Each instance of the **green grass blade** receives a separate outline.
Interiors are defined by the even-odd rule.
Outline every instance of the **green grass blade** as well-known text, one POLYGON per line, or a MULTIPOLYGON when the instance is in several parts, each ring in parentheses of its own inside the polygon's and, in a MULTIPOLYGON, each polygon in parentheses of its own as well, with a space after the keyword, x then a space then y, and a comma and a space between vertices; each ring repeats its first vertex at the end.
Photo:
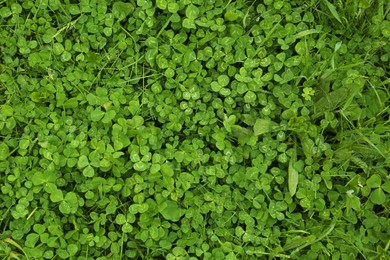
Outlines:
POLYGON ((289 192, 292 198, 295 194, 297 189, 298 183, 298 171, 294 168, 294 164, 295 164, 297 160, 296 149, 296 145, 295 145, 293 154, 289 162, 288 171, 288 186, 289 192))
POLYGON ((339 15, 337 11, 335 6, 327 0, 324 0, 324 1, 327 6, 329 10, 333 16, 339 23, 343 25, 343 24, 339 15))
POLYGON ((322 32, 321 30, 313 29, 307 29, 309 30, 305 30, 300 32, 295 35, 295 38, 298 39, 308 35, 321 33, 322 32))

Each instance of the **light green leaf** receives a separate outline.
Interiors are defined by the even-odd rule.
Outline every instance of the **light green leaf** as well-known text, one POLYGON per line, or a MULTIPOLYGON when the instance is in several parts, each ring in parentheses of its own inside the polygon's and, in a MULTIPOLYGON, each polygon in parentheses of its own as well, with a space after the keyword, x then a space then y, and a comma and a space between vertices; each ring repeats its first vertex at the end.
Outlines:
POLYGON ((138 100, 133 100, 129 102, 128 110, 129 110, 132 115, 136 115, 139 112, 140 108, 140 104, 138 100))
POLYGON ((234 115, 230 115, 229 117, 224 120, 223 124, 226 130, 230 133, 232 130, 232 126, 235 124, 236 120, 236 116, 234 115))
POLYGON ((182 26, 187 29, 196 29, 196 26, 194 20, 188 19, 190 18, 185 18, 184 20, 183 18, 182 26))
POLYGON ((47 99, 48 95, 48 93, 44 91, 40 92, 41 91, 35 91, 37 92, 32 92, 30 95, 31 100, 38 103, 39 102, 45 101, 47 99))
POLYGON ((28 139, 21 139, 19 142, 19 148, 22 149, 26 149, 28 148, 30 144, 30 140, 28 139))
POLYGON ((192 61, 196 60, 196 54, 193 50, 187 49, 183 56, 183 64, 184 66, 188 66, 190 65, 192 61))
POLYGON ((53 52, 55 55, 59 55, 63 53, 65 49, 63 45, 61 43, 57 42, 55 43, 54 43, 52 48, 53 52))
POLYGON ((144 118, 141 116, 135 115, 137 116, 134 116, 132 120, 133 120, 134 124, 134 128, 136 128, 142 126, 144 123, 144 118))
POLYGON ((16 124, 16 121, 14 117, 10 117, 9 119, 8 117, 6 124, 6 128, 10 130, 15 128, 16 124))
POLYGON ((59 202, 63 200, 63 194, 62 190, 56 189, 50 194, 50 199, 51 201, 57 203, 55 202, 59 202))
POLYGON ((127 222, 126 217, 125 215, 120 213, 119 215, 118 213, 115 219, 116 224, 121 225, 125 224, 127 222))
POLYGON ((160 9, 165 10, 167 7, 167 1, 165 0, 156 0, 156 6, 160 9))
POLYGON ((156 37, 151 36, 145 41, 145 45, 146 45, 150 48, 158 49, 159 45, 158 40, 156 37))
POLYGON ((359 211, 360 209, 361 204, 359 198, 356 196, 352 194, 353 195, 348 195, 347 198, 346 206, 349 207, 353 208, 354 210, 359 211))
POLYGON ((64 108, 77 108, 79 104, 78 103, 78 98, 76 97, 72 97, 74 98, 71 98, 65 101, 64 104, 64 108))
POLYGON ((44 185, 44 189, 47 193, 51 194, 54 193, 58 190, 57 186, 53 183, 47 183, 44 185))
POLYGON ((298 42, 295 46, 295 50, 299 55, 304 56, 306 54, 307 50, 305 41, 302 41, 298 42))
POLYGON ((298 179, 299 175, 297 170, 295 169, 294 164, 296 163, 297 157, 296 152, 296 148, 294 148, 294 151, 292 156, 290 159, 288 169, 288 187, 291 197, 295 195, 297 189, 298 183, 298 179))
POLYGON ((377 188, 381 186, 382 181, 381 177, 377 174, 372 175, 369 179, 368 179, 366 183, 368 187, 373 188, 377 188))
POLYGON ((299 137, 302 144, 303 151, 306 157, 308 158, 312 158, 315 154, 315 145, 314 141, 310 138, 308 134, 305 133, 305 134, 300 135, 299 137))
POLYGON ((64 51, 61 56, 61 60, 64 62, 70 61, 72 56, 70 52, 66 51, 64 51))
POLYGON ((295 35, 295 38, 298 39, 308 35, 319 33, 323 32, 322 31, 314 29, 307 29, 309 30, 305 30, 300 32, 295 35))
POLYGON ((43 174, 42 172, 35 172, 32 178, 32 181, 35 186, 37 186, 42 184, 46 182, 47 182, 47 180, 43 174))
POLYGON ((129 233, 132 232, 133 228, 133 226, 129 223, 125 223, 122 227, 122 231, 125 233, 129 233))
POLYGON ((148 169, 149 164, 141 161, 139 161, 135 163, 133 167, 136 171, 140 171, 141 172, 146 170, 147 169, 148 169))
POLYGON ((59 208, 60 212, 64 214, 68 214, 75 213, 79 207, 78 200, 76 193, 72 192, 68 192, 65 196, 64 200, 60 203, 59 208))
POLYGON ((238 19, 238 14, 234 12, 226 12, 224 16, 225 20, 233 22, 231 21, 234 21, 238 19))
POLYGON ((70 5, 69 8, 69 13, 73 15, 76 15, 80 13, 80 9, 78 5, 70 5))
POLYGON ((168 60, 161 54, 158 54, 156 57, 156 62, 158 66, 160 69, 164 69, 168 68, 169 64, 168 60))
POLYGON ((104 116, 101 120, 103 123, 108 123, 110 122, 115 118, 116 114, 115 110, 110 110, 106 112, 104 116))
POLYGON ((113 200, 106 206, 106 214, 113 214, 116 212, 117 206, 116 208, 117 204, 117 201, 113 200))
POLYGON ((221 75, 219 76, 218 77, 218 84, 223 87, 227 86, 228 85, 230 80, 228 76, 226 75, 221 75))
POLYGON ((75 205, 78 204, 78 201, 76 193, 71 191, 72 192, 68 192, 65 197, 65 200, 70 202, 70 203, 75 205))
POLYGON ((386 196, 385 194, 381 188, 376 188, 370 195, 370 200, 375 204, 381 205, 382 204, 386 201, 386 196))
POLYGON ((180 7, 178 3, 174 2, 171 2, 171 0, 168 4, 168 11, 171 13, 176 13, 178 12, 180 7))
POLYGON ((96 122, 102 119, 105 113, 104 114, 104 110, 103 112, 99 106, 98 108, 97 108, 93 111, 91 113, 91 120, 94 122, 96 122))
POLYGON ((173 166, 170 164, 164 163, 166 164, 161 165, 161 170, 160 170, 163 175, 166 176, 172 177, 174 174, 173 166))
POLYGON ((174 186, 175 180, 171 177, 164 175, 163 174, 163 178, 164 188, 170 192, 172 192, 174 190, 174 186))
POLYGON ((83 168, 89 165, 89 161, 87 156, 83 155, 81 155, 78 160, 78 167, 82 169, 83 168))
POLYGON ((333 15, 333 17, 337 19, 337 21, 341 24, 343 24, 339 15, 337 11, 335 6, 327 0, 324 0, 324 1, 332 15, 333 15))
POLYGON ((387 180, 381 187, 382 189, 388 193, 390 193, 390 181, 388 178, 387 180))
POLYGON ((163 208, 160 212, 165 219, 171 221, 175 222, 179 220, 183 214, 182 210, 179 207, 176 201, 168 200, 164 202, 163 203, 163 208))
MULTIPOLYGON (((150 169, 150 173, 153 174, 155 174, 159 172, 161 168, 161 165, 159 164, 152 164, 150 169)), ((176 160, 180 162, 180 158, 179 160, 178 157, 175 153, 176 160)), ((182 158, 181 162, 183 160, 182 158)), ((156 175, 159 176, 159 175, 160 174, 156 175)), ((184 158, 184 155, 183 156, 184 158)))
POLYGON ((269 132, 274 131, 277 126, 278 125, 274 122, 268 119, 257 119, 254 126, 254 134, 257 135, 261 135, 269 132))
POLYGON ((191 19, 189 20, 194 20, 198 17, 199 13, 199 11, 198 7, 192 4, 191 4, 187 6, 185 13, 187 18, 191 19))
POLYGON ((286 251, 294 249, 304 247, 302 246, 308 245, 312 243, 316 240, 316 236, 315 235, 311 235, 306 237, 302 237, 298 235, 288 243, 284 246, 284 250, 286 250, 286 251))
POLYGON ((134 6, 130 3, 125 3, 121 1, 115 1, 113 5, 112 6, 112 12, 115 18, 116 18, 120 21, 124 19, 134 10, 134 6))
POLYGON ((244 99, 245 103, 247 103, 251 104, 255 102, 257 98, 256 94, 252 91, 246 91, 248 92, 244 95, 244 99))
POLYGON ((211 89, 215 92, 219 92, 222 87, 218 82, 211 82, 210 87, 211 85, 211 89))
POLYGON ((78 246, 75 244, 68 244, 67 246, 67 250, 70 256, 72 256, 76 255, 76 254, 78 251, 78 246))
POLYGON ((6 104, 3 104, 1 107, 1 114, 4 116, 12 116, 14 112, 14 109, 10 106, 6 104))
POLYGON ((321 115, 326 112, 335 110, 336 109, 344 104, 348 99, 348 98, 352 96, 352 93, 349 87, 345 86, 335 90, 329 93, 325 93, 325 96, 319 99, 314 105, 315 113, 316 113, 314 116, 315 118, 321 115))
POLYGON ((217 148, 221 151, 223 151, 225 148, 225 142, 223 141, 217 141, 215 145, 216 145, 217 148))
POLYGON ((92 166, 88 165, 85 169, 84 167, 83 174, 85 177, 89 177, 92 178, 93 177, 95 172, 94 173, 94 168, 92 166))
POLYGON ((9 146, 8 148, 7 144, 3 143, 0 143, 0 161, 2 161, 6 160, 9 156, 9 146))
POLYGON ((2 18, 6 18, 12 15, 12 12, 10 8, 6 7, 2 7, 0 10, 0 15, 2 18))
POLYGON ((59 206, 59 209, 61 213, 66 214, 70 214, 71 212, 71 208, 70 204, 66 201, 62 201, 59 206))

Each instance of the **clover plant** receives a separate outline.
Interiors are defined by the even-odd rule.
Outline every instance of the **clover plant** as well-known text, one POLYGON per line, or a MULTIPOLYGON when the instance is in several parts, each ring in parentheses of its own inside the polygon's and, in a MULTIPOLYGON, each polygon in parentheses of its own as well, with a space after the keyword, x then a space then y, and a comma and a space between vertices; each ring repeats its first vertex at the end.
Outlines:
POLYGON ((390 4, 386 1, 352 0, 346 2, 329 0, 296 1, 148 0, 116 1, 90 0, 62 1, 3 1, 0 7, 0 42, 1 50, 0 75, 0 256, 5 259, 326 259, 387 259, 390 245, 389 204, 390 200, 389 73, 390 4))

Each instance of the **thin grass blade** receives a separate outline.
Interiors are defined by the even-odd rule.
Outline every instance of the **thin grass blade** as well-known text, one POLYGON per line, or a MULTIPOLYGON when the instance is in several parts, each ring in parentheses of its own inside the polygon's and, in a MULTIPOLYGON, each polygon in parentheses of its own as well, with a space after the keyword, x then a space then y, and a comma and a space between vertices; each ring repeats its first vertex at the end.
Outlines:
POLYGON ((296 164, 297 159, 296 150, 296 146, 289 162, 288 171, 288 186, 289 192, 292 198, 295 194, 297 189, 298 183, 298 172, 294 167, 295 162, 296 164))
POLYGON ((327 0, 324 0, 324 1, 327 6, 329 10, 333 16, 339 23, 343 25, 342 21, 339 14, 338 13, 335 6, 327 0))

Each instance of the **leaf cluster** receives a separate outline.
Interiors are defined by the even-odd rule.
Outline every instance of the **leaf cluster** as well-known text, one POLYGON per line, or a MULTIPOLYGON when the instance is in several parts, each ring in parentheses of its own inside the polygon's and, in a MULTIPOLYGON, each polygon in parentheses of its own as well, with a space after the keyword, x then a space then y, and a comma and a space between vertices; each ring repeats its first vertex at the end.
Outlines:
POLYGON ((385 0, 317 1, 243 1, 160 0, 106 1, 102 0, 42 1, 5 1, 0 8, 0 200, 1 256, 8 259, 260 259, 328 259, 386 258, 389 248, 390 154, 389 97, 390 5, 385 0))

